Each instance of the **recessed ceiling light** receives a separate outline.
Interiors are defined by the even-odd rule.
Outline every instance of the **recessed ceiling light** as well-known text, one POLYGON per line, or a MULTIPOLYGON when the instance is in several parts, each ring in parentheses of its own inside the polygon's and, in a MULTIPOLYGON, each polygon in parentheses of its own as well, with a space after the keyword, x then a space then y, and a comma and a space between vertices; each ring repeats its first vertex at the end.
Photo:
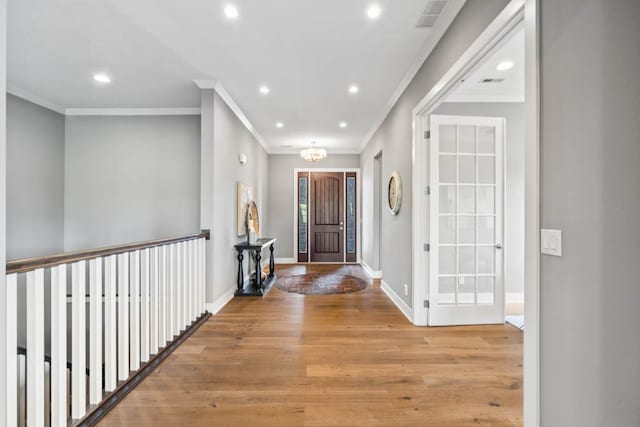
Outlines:
POLYGON ((263 85, 259 87, 259 92, 264 95, 266 95, 270 93, 270 88, 268 86, 264 85, 263 85))
POLYGON ((497 67, 495 68, 499 71, 504 71, 513 68, 514 64, 513 62, 509 61, 504 61, 500 63, 499 63, 497 67))
POLYGON ((233 20, 233 19, 237 19, 239 15, 239 11, 238 10, 235 6, 231 5, 227 5, 224 9, 224 13, 226 17, 233 20))
POLYGON ((109 76, 105 74, 100 73, 94 75, 93 78, 95 81, 100 83, 107 84, 111 82, 111 80, 109 76))
POLYGON ((359 87, 356 85, 350 85, 348 89, 349 93, 354 94, 358 93, 359 91, 359 87))
POLYGON ((276 122, 276 124, 275 124, 277 128, 283 128, 284 126, 285 125, 281 122, 276 122))
POLYGON ((378 18, 381 14, 381 10, 379 6, 377 5, 372 5, 367 9, 367 13, 366 11, 368 17, 373 20, 378 18))
POLYGON ((340 128, 345 128, 347 127, 347 123, 345 122, 340 122, 339 125, 340 128))

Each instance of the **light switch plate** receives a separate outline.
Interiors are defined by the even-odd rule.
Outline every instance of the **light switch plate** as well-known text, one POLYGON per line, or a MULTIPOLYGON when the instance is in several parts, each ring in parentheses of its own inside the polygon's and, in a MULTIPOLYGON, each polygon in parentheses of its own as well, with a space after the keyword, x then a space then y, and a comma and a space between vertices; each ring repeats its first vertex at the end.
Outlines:
POLYGON ((562 230, 545 229, 541 229, 541 253, 543 254, 555 256, 562 256, 562 230))

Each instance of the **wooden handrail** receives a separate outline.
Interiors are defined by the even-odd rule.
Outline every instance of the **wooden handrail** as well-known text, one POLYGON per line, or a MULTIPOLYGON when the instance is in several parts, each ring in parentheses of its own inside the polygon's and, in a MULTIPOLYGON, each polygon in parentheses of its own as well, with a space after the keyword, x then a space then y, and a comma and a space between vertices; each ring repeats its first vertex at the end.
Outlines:
POLYGON ((9 261, 6 264, 6 274, 21 273, 41 268, 47 268, 70 263, 101 257, 118 254, 186 241, 193 240, 201 238, 210 239, 210 230, 203 230, 198 234, 194 234, 180 237, 161 239, 115 246, 58 254, 32 258, 28 258, 9 261))

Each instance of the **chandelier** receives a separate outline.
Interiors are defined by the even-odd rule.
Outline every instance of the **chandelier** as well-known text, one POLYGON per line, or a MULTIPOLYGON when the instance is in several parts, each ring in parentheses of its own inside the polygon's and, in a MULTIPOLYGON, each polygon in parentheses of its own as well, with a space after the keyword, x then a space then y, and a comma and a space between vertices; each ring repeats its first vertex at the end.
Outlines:
POLYGON ((302 150, 300 154, 303 159, 309 162, 318 162, 322 160, 327 157, 327 153, 325 149, 315 147, 315 142, 312 142, 312 147, 302 150))

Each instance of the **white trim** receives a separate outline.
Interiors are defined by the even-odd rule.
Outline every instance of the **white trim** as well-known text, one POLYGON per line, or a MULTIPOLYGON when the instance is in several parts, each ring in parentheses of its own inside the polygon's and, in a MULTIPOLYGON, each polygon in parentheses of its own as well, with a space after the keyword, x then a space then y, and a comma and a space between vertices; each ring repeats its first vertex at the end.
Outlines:
POLYGON ((214 302, 206 304, 206 310, 212 314, 216 314, 221 311, 223 307, 233 299, 236 289, 237 288, 233 287, 228 290, 214 302))
POLYGON ((524 292, 509 292, 505 293, 505 303, 508 304, 523 304, 525 300, 524 296, 524 292))
POLYGON ((369 276, 373 279, 381 279, 382 277, 382 271, 380 270, 374 271, 365 261, 361 259, 359 262, 362 267, 369 276))
POLYGON ((184 108, 179 107, 177 108, 66 108, 63 113, 67 116, 164 116, 197 115, 201 115, 201 110, 199 107, 193 108, 188 107, 184 108))
POLYGON ((254 137, 262 147, 268 154, 273 154, 264 139, 259 133, 226 89, 222 85, 221 83, 215 80, 196 79, 192 81, 201 89, 214 89, 215 91, 254 137))
POLYGON ((385 293, 411 323, 413 318, 412 310, 409 305, 404 302, 387 283, 382 280, 380 289, 385 293))
POLYGON ((276 264, 293 264, 297 263, 295 259, 296 258, 275 258, 275 260, 274 260, 276 264))
MULTIPOLYGON (((362 193, 361 168, 294 168, 293 173, 293 186, 294 190, 293 199, 293 248, 294 260, 297 260, 298 254, 298 241, 297 237, 298 225, 298 185, 297 178, 299 172, 342 173, 355 173, 356 175, 356 227, 356 253, 360 258, 362 247, 362 233, 361 229, 362 213, 362 193)), ((333 264, 356 264, 359 262, 349 263, 346 262, 346 244, 345 246, 345 262, 339 263, 330 263, 333 264)), ((308 259, 310 264, 310 252, 308 249, 308 259)), ((307 245, 311 244, 308 238, 307 245)), ((313 264, 321 264, 314 261, 313 264)), ((344 238, 346 242, 346 232, 344 238)), ((346 208, 345 215, 346 217, 346 208)))
POLYGON ((65 114, 65 108, 57 104, 32 93, 23 89, 16 87, 12 85, 7 85, 7 93, 15 96, 27 101, 63 115, 65 114))
POLYGON ((540 95, 539 49, 540 45, 539 0, 525 0, 525 102, 525 262, 525 308, 524 306, 526 325, 524 336, 524 423, 526 427, 536 427, 540 425, 540 244, 539 238, 540 222, 540 95))
POLYGON ((524 103, 524 92, 523 94, 507 95, 501 95, 493 94, 495 95, 475 94, 451 94, 447 96, 446 101, 448 103, 524 103))
POLYGON ((466 0, 449 0, 445 8, 440 15, 416 58, 409 68, 389 99, 385 108, 368 132, 359 147, 357 152, 361 153, 365 148, 409 85, 413 80, 425 61, 431 53, 466 2, 466 0))

